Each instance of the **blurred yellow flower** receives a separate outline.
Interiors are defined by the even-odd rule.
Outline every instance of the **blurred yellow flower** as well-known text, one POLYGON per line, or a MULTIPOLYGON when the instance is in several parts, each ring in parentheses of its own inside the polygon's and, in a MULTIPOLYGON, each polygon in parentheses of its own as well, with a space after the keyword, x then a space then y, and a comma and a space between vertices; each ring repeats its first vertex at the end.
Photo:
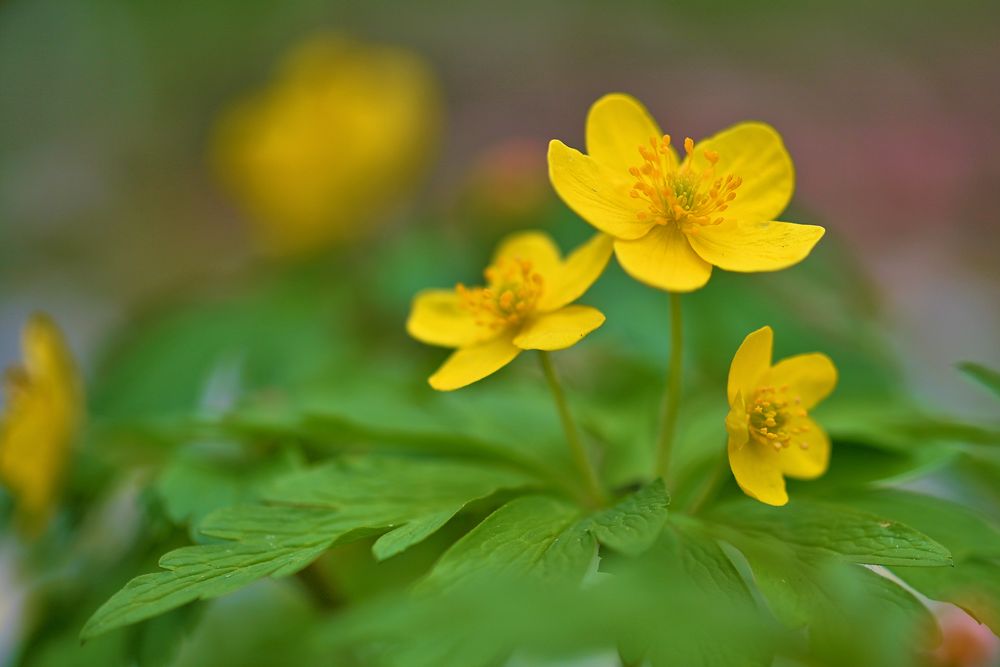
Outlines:
POLYGON ((769 505, 784 505, 788 501, 784 478, 811 479, 821 476, 828 467, 831 445, 826 432, 808 416, 808 411, 831 393, 837 383, 837 371, 831 360, 824 354, 814 353, 792 356, 772 365, 773 330, 769 327, 763 327, 747 336, 734 357, 730 370, 727 391, 730 408, 726 421, 729 462, 738 484, 747 495, 769 505))
POLYGON ((688 137, 684 142, 686 157, 679 161, 669 135, 664 135, 641 103, 624 94, 609 94, 590 108, 586 128, 587 156, 553 139, 548 154, 550 177, 556 191, 569 207, 598 229, 615 237, 615 253, 624 270, 642 283, 673 292, 693 291, 707 284, 713 265, 725 270, 745 272, 771 271, 786 268, 804 259, 825 232, 822 227, 773 221, 787 206, 794 188, 793 165, 779 134, 767 124, 752 122, 739 124, 696 144, 688 137))
POLYGON ((543 232, 528 231, 512 235, 503 241, 485 272, 486 286, 468 288, 461 284, 452 290, 428 289, 415 297, 407 325, 408 334, 421 342, 457 349, 428 380, 433 388, 446 391, 461 388, 492 374, 510 362, 523 350, 558 350, 572 346, 604 323, 605 315, 592 307, 570 304, 582 295, 602 273, 612 252, 612 239, 599 233, 564 259, 554 242, 543 232))
POLYGON ((363 44, 327 34, 305 42, 290 53, 268 88, 224 114, 215 133, 214 161, 221 178, 252 219, 262 250, 275 255, 292 255, 313 252, 336 242, 368 234, 381 216, 385 216, 420 177, 437 142, 441 110, 438 88, 429 68, 415 54, 396 48, 363 44))
POLYGON ((22 336, 24 361, 22 366, 9 369, 6 376, 6 412, 0 419, 0 481, 10 489, 16 500, 18 514, 25 529, 35 534, 44 528, 55 507, 72 440, 78 429, 82 408, 82 389, 76 367, 63 337, 54 323, 45 315, 34 315, 25 326, 22 336))

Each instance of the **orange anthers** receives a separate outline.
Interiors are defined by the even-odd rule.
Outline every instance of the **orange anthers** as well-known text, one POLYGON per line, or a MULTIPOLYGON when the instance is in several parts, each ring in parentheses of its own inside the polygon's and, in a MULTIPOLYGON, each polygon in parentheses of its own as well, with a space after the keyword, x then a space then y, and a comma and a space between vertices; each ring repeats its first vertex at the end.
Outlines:
POLYGON ((749 415, 750 434, 761 441, 773 445, 777 451, 788 447, 794 437, 806 431, 809 425, 803 421, 808 415, 802 410, 789 410, 788 385, 777 387, 766 385, 757 388, 753 400, 754 408, 749 415))
POLYGON ((629 193, 631 199, 645 199, 648 203, 647 210, 636 212, 637 221, 653 221, 661 225, 674 224, 687 234, 696 233, 698 227, 721 224, 725 219, 719 216, 736 197, 735 192, 743 180, 729 173, 724 179, 715 175, 714 169, 720 158, 717 151, 707 149, 702 153, 709 163, 709 167, 699 173, 691 168, 695 145, 690 137, 685 138, 684 145, 688 157, 679 167, 670 148, 671 137, 666 133, 661 139, 651 138, 649 144, 653 150, 644 145, 637 147, 643 162, 638 166, 629 167, 628 173, 636 180, 629 193))
POLYGON ((484 271, 487 286, 469 288, 460 283, 456 287, 461 307, 474 314, 478 325, 496 330, 521 323, 528 314, 533 312, 543 289, 544 281, 541 275, 533 271, 532 263, 523 259, 502 258, 484 271))

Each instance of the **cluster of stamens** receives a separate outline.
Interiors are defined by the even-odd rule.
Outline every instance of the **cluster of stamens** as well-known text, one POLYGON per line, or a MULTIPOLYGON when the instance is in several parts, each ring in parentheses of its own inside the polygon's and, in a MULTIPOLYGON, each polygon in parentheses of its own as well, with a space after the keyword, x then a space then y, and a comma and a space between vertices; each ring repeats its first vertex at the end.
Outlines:
POLYGON ((684 145, 687 157, 682 166, 676 167, 672 151, 670 134, 660 138, 651 138, 648 146, 639 146, 638 150, 643 160, 643 165, 629 169, 630 175, 636 179, 630 193, 630 197, 649 201, 648 211, 639 211, 638 218, 642 221, 651 221, 664 225, 672 223, 686 233, 693 234, 702 226, 721 224, 724 219, 721 215, 736 197, 736 192, 742 183, 742 178, 731 174, 717 178, 714 171, 720 155, 714 151, 706 150, 702 153, 710 166, 698 173, 693 167, 694 143, 691 138, 685 138, 684 145))
POLYGON ((808 443, 799 436, 809 431, 810 427, 804 419, 808 416, 807 412, 801 405, 801 397, 795 396, 790 398, 788 385, 778 386, 762 386, 756 390, 752 403, 748 406, 749 418, 749 430, 751 435, 760 442, 772 445, 778 452, 794 443, 802 449, 808 449, 808 443))
POLYGON ((526 260, 510 258, 502 258, 484 271, 487 286, 469 288, 460 283, 456 287, 461 306, 474 315, 478 325, 497 330, 521 323, 535 308, 543 288, 543 279, 541 275, 533 271, 532 263, 526 260))

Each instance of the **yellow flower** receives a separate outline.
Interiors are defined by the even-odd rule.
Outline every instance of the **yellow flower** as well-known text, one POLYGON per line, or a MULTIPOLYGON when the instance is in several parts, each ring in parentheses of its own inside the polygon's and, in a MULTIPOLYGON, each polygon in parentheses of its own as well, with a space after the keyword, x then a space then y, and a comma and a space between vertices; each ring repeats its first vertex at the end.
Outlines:
POLYGON ((309 40, 290 53, 270 87, 223 115, 215 136, 214 160, 221 178, 252 219, 262 250, 279 256, 306 253, 370 232, 380 216, 384 217, 420 176, 437 139, 441 108, 437 86, 428 68, 416 55, 400 49, 362 44, 329 35, 309 40))
POLYGON ((785 209, 794 190, 793 166, 779 135, 771 126, 758 122, 741 123, 697 144, 689 138, 684 141, 686 157, 679 162, 668 135, 664 135, 640 102, 624 94, 609 94, 591 107, 586 124, 587 156, 555 139, 550 144, 548 156, 551 182, 559 195, 574 211, 598 229, 615 237, 615 253, 624 270, 640 281, 657 288, 675 292, 693 291, 707 284, 713 265, 725 270, 745 272, 771 271, 786 268, 804 259, 825 232, 822 227, 773 221, 785 209))
POLYGON ((837 382, 837 372, 831 360, 822 353, 801 354, 784 359, 772 366, 773 330, 769 327, 763 327, 747 336, 734 357, 730 370, 727 391, 730 409, 726 422, 730 466, 741 489, 751 497, 771 505, 784 505, 788 501, 784 478, 811 479, 821 476, 828 467, 831 445, 826 432, 808 416, 808 411, 831 393, 837 382))
POLYGON ((27 532, 37 533, 45 526, 55 506, 65 467, 69 457, 70 446, 79 426, 82 404, 82 393, 79 377, 69 349, 56 325, 45 315, 34 315, 25 326, 22 336, 24 366, 9 368, 6 378, 6 412, 0 419, 0 481, 10 489, 16 500, 19 515, 27 532))
POLYGON ((445 391, 461 388, 492 374, 510 362, 523 350, 557 350, 570 347, 604 323, 604 315, 592 307, 570 304, 582 295, 601 274, 611 254, 612 239, 600 233, 563 259, 555 243, 545 233, 530 231, 512 235, 503 241, 485 272, 486 286, 468 288, 461 284, 452 290, 431 289, 420 293, 415 298, 407 324, 409 335, 422 342, 457 349, 428 380, 433 388, 445 391))

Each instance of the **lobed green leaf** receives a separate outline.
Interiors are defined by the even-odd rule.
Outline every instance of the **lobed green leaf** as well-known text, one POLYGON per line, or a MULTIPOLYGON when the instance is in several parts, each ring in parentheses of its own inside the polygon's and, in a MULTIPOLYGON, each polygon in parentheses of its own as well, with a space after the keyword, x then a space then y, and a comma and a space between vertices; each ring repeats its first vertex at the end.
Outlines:
POLYGON ((767 535, 799 548, 834 555, 844 561, 876 565, 944 566, 952 564, 952 557, 948 549, 926 535, 902 523, 844 505, 801 499, 796 499, 786 506, 777 508, 745 500, 725 504, 713 510, 712 517, 738 531, 745 533, 767 535))
POLYGON ((384 457, 341 460, 283 480, 267 496, 270 503, 220 509, 204 519, 201 532, 227 542, 186 547, 167 553, 159 563, 165 571, 136 577, 102 606, 85 626, 80 636, 87 638, 161 613, 194 600, 218 597, 262 578, 286 576, 304 568, 332 545, 389 528, 395 528, 376 550, 376 557, 392 556, 433 533, 468 502, 491 495, 499 489, 527 485, 532 480, 513 470, 451 460, 429 460, 384 457))
POLYGON ((494 575, 535 577, 548 580, 579 581, 593 561, 599 542, 622 553, 636 555, 650 548, 659 536, 667 514, 668 499, 662 481, 658 480, 623 498, 617 505, 588 516, 577 506, 566 501, 542 495, 525 496, 512 500, 485 519, 444 554, 423 585, 431 588, 452 586, 464 580, 494 575))

